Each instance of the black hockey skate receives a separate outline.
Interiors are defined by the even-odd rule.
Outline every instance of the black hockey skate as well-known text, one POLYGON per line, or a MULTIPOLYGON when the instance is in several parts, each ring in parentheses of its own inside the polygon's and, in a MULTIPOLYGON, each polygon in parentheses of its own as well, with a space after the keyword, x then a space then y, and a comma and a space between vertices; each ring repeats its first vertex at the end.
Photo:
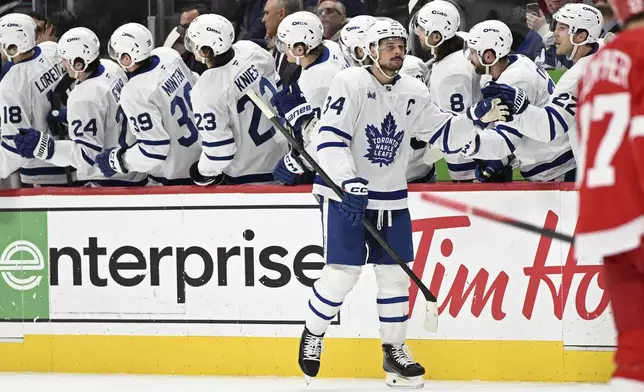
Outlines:
POLYGON ((390 344, 382 344, 383 356, 383 369, 387 374, 387 385, 393 388, 422 388, 424 385, 423 376, 425 373, 425 368, 413 360, 406 345, 395 346, 390 344))
POLYGON ((322 344, 323 336, 318 336, 313 334, 305 327, 300 340, 298 363, 305 376, 305 381, 309 384, 312 377, 317 376, 320 366, 320 360, 322 349, 322 344))

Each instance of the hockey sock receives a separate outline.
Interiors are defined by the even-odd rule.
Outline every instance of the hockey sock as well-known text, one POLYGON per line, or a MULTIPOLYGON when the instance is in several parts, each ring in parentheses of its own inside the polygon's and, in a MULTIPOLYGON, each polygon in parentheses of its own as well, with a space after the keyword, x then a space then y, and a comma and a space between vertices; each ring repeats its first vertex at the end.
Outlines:
POLYGON ((375 265, 374 268, 378 285, 377 306, 380 324, 380 333, 383 344, 401 345, 405 342, 408 316, 409 312, 409 291, 410 279, 400 266, 396 265, 375 265))

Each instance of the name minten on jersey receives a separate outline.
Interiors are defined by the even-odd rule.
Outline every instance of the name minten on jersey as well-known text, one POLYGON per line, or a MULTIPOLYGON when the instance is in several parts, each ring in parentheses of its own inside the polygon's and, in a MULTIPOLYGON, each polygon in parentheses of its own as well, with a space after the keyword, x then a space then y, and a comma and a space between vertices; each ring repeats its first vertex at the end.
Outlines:
POLYGON ((183 82, 186 78, 185 74, 184 74, 180 68, 177 68, 163 84, 162 88, 166 93, 168 97, 171 97, 174 92, 181 86, 182 86, 183 82))

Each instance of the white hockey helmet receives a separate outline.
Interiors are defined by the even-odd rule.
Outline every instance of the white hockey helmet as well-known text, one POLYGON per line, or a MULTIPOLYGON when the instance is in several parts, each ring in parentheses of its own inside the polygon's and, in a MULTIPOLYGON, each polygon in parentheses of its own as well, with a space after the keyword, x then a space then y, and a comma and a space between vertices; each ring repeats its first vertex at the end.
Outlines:
POLYGON ((603 17, 600 11, 594 7, 583 4, 566 4, 553 15, 553 19, 557 22, 569 26, 569 35, 574 48, 570 58, 574 57, 579 46, 598 42, 602 33, 604 24, 603 17), (573 36, 582 30, 586 31, 588 35, 586 40, 580 43, 574 43, 573 36))
POLYGON ((425 43, 434 52, 436 47, 440 46, 444 42, 454 37, 459 29, 460 23, 460 14, 458 9, 450 2, 442 0, 434 0, 421 8, 418 13, 416 19, 418 27, 424 31, 425 35, 425 43), (429 44, 428 36, 437 31, 441 36, 441 40, 435 45, 429 44))
POLYGON ((36 24, 30 16, 18 13, 4 15, 0 20, 0 43, 5 56, 10 59, 20 54, 26 53, 32 50, 36 45, 36 24), (9 49, 13 46, 16 47, 9 54, 9 49))
POLYGON ((489 74, 489 67, 493 66, 502 58, 506 56, 510 53, 513 40, 512 34, 510 28, 503 22, 496 20, 488 20, 480 23, 474 26, 467 35, 467 43, 468 47, 476 51, 479 60, 482 66, 486 66, 489 74), (483 59, 483 54, 489 50, 495 54, 495 58, 492 63, 486 64, 483 59))
POLYGON ((145 27, 137 23, 129 23, 118 27, 111 36, 108 47, 108 55, 117 62, 121 67, 127 71, 135 64, 140 62, 150 57, 154 46, 154 42, 151 32, 145 27), (126 66, 121 62, 123 55, 128 55, 131 59, 131 64, 126 66))
POLYGON ((281 21, 278 27, 276 42, 276 46, 279 51, 283 53, 287 53, 296 58, 299 64, 300 56, 295 56, 292 51, 293 47, 297 44, 303 44, 305 47, 305 55, 322 44, 324 39, 323 34, 323 26, 321 21, 315 14, 304 11, 300 11, 289 15, 281 21))
POLYGON ((76 78, 78 74, 85 71, 89 65, 99 57, 100 49, 100 43, 98 38, 95 33, 88 29, 83 27, 78 27, 69 30, 61 36, 58 42, 58 53, 76 72, 76 78), (83 69, 77 71, 74 67, 75 62, 80 59, 83 63, 83 69))
POLYGON ((382 40, 399 38, 404 40, 406 46, 408 37, 406 29, 398 22, 389 18, 388 18, 377 21, 374 25, 373 24, 367 33, 366 38, 366 42, 369 49, 369 56, 373 61, 375 66, 385 75, 393 79, 398 74, 391 75, 387 75, 381 68, 379 61, 380 54, 378 48, 382 40), (372 50, 372 46, 375 46, 375 51, 372 50))
POLYGON ((350 20, 341 30, 339 43, 347 59, 351 59, 357 65, 363 65, 364 61, 367 59, 369 52, 368 44, 366 42, 366 36, 368 31, 377 21, 374 17, 367 15, 361 15, 350 19, 350 20), (358 58, 355 50, 359 48, 362 50, 363 54, 362 58, 358 58))
POLYGON ((190 25, 185 33, 184 44, 187 50, 193 53, 203 64, 207 60, 199 55, 199 49, 209 47, 212 51, 214 56, 220 55, 228 51, 232 46, 235 38, 234 27, 228 19, 216 14, 205 14, 197 17, 190 25))

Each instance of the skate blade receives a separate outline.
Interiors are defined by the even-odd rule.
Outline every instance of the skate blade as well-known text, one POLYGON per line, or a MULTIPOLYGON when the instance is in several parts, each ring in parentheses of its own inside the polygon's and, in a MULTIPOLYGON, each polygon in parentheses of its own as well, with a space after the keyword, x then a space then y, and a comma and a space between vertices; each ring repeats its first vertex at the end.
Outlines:
POLYGON ((390 387, 396 389, 420 389, 424 387, 424 383, 423 376, 413 377, 403 377, 397 374, 393 373, 387 373, 386 378, 386 384, 390 387))
POLYGON ((310 376, 306 375, 304 375, 304 380, 307 386, 310 385, 312 378, 310 376))

